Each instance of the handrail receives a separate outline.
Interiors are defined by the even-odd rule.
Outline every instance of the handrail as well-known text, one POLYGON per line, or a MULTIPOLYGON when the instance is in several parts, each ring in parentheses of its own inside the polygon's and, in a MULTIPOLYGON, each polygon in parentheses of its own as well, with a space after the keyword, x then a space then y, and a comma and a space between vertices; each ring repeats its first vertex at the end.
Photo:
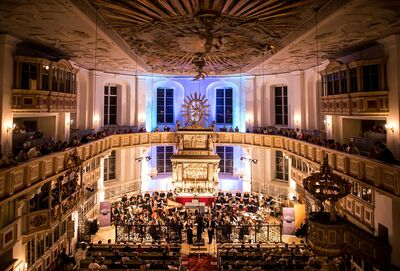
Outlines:
MULTIPOLYGON (((321 164, 324 157, 328 155, 330 165, 335 171, 343 176, 376 188, 386 194, 396 198, 400 198, 400 166, 388 164, 361 156, 335 150, 303 141, 279 135, 258 134, 248 133, 216 132, 217 138, 216 144, 245 145, 278 149, 303 158, 315 165, 321 164)), ((61 152, 54 153, 36 158, 9 168, 0 170, 0 205, 8 200, 15 193, 24 191, 35 184, 56 176, 67 169, 66 162, 74 147, 61 152)), ((175 144, 175 132, 154 132, 147 133, 116 134, 76 147, 77 152, 84 163, 113 149, 137 146, 147 146, 159 144, 175 144)))

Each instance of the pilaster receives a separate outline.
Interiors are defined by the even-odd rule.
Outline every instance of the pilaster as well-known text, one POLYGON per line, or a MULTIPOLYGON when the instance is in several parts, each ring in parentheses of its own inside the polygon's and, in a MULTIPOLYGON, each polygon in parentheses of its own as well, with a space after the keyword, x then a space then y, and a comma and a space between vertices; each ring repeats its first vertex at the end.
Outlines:
POLYGON ((394 129, 392 132, 390 128, 387 132, 387 144, 388 148, 392 151, 396 158, 400 158, 400 135, 399 131, 400 117, 400 35, 392 35, 379 40, 378 42, 384 45, 385 54, 388 57, 386 69, 387 71, 387 80, 389 93, 388 102, 389 114, 387 118, 387 126, 394 129))
POLYGON ((1 152, 4 154, 10 152, 12 148, 12 136, 13 116, 11 107, 12 103, 13 74, 14 68, 14 62, 13 57, 15 52, 16 46, 19 40, 14 37, 7 34, 0 35, 0 94, 0 120, 2 124, 1 129, 0 137, 1 147, 1 152))

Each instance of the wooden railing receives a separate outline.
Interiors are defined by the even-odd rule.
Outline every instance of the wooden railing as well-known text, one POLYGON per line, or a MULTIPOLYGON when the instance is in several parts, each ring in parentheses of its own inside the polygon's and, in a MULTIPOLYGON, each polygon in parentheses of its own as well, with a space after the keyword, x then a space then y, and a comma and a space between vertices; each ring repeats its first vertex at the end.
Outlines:
POLYGON ((27 90, 13 89, 12 100, 13 102, 12 107, 13 111, 18 111, 51 112, 75 112, 77 107, 77 94, 73 93, 68 93, 52 91, 36 90, 27 90))
MULTIPOLYGON (((379 161, 330 149, 298 140, 276 135, 270 135, 246 133, 239 133, 217 132, 217 144, 246 145, 279 149, 301 157, 316 165, 321 164, 326 154, 329 159, 329 163, 335 171, 348 179, 363 183, 396 198, 400 197, 400 166, 385 164, 379 161)), ((45 179, 58 176, 67 169, 66 161, 74 149, 64 151, 37 158, 11 168, 0 170, 0 192, 1 204, 25 194, 31 189, 35 189, 43 183, 45 179)), ((108 137, 77 147, 77 152, 83 161, 87 161, 114 148, 125 148, 133 146, 140 146, 175 143, 175 132, 159 132, 157 133, 141 133, 112 135, 108 137)))
POLYGON ((386 114, 389 112, 388 103, 388 91, 375 91, 373 92, 358 92, 342 94, 330 95, 321 97, 321 112, 325 114, 354 115, 382 114, 386 114))

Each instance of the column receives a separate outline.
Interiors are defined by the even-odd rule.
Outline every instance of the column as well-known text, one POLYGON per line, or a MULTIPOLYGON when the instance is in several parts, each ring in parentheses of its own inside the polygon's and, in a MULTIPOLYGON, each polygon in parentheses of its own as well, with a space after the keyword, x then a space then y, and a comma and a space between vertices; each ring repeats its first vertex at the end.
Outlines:
POLYGON ((57 137, 57 140, 60 140, 69 142, 70 132, 70 112, 62 112, 57 115, 56 120, 57 134, 56 132, 57 137))
MULTIPOLYGON (((155 112, 151 112, 153 111, 152 100, 152 95, 148 95, 147 94, 148 90, 147 89, 147 82, 146 77, 137 77, 136 94, 137 116, 137 124, 138 128, 142 127, 146 127, 146 131, 151 131, 152 125, 153 125, 152 120, 153 120, 152 116, 154 115, 155 117, 155 112)), ((150 90, 150 94, 152 93, 152 90, 150 90)))
POLYGON ((91 129, 97 130, 101 128, 102 126, 102 109, 101 109, 99 104, 97 103, 100 103, 100 99, 104 99, 103 96, 103 92, 97 90, 102 89, 102 86, 99 86, 98 73, 93 70, 90 70, 89 73, 88 96, 89 97, 88 102, 88 128, 91 129), (102 95, 99 97, 97 96, 102 95))
POLYGON ((253 126, 257 125, 255 121, 256 121, 257 117, 256 115, 257 113, 256 94, 257 90, 255 88, 255 82, 254 77, 246 77, 245 93, 246 95, 245 99, 246 103, 246 110, 245 119, 246 127, 244 128, 252 130, 253 126))
POLYGON ((393 132, 388 128, 387 135, 387 146, 393 153, 396 158, 400 158, 400 135, 399 131, 400 115, 400 35, 393 35, 384 38, 378 41, 380 43, 384 45, 385 54, 388 58, 386 67, 388 88, 389 92, 388 101, 389 114, 387 118, 387 127, 393 127, 393 132))
POLYGON ((306 107, 305 94, 304 71, 296 71, 291 73, 293 77, 293 82, 291 86, 292 90, 288 88, 289 113, 288 111, 289 116, 288 120, 289 126, 294 127, 292 128, 306 129, 306 107))
POLYGON ((12 147, 12 138, 13 116, 11 107, 12 103, 13 74, 14 68, 14 63, 13 56, 18 40, 12 36, 5 34, 0 36, 0 104, 0 120, 2 125, 1 128, 0 138, 1 146, 1 152, 5 154, 11 151, 12 147))

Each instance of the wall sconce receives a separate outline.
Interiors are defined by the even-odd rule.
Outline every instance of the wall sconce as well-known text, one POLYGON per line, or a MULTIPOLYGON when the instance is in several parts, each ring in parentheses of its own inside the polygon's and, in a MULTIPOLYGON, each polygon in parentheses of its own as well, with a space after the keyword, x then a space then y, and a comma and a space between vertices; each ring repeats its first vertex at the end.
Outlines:
POLYGON ((14 130, 16 128, 16 124, 15 123, 11 126, 13 127, 7 127, 7 133, 14 130))
POLYGON ((386 130, 392 132, 390 133, 394 133, 394 127, 387 124, 385 124, 385 128, 386 130))
POLYGON ((98 124, 100 120, 99 116, 94 116, 93 118, 93 122, 94 124, 98 124))

